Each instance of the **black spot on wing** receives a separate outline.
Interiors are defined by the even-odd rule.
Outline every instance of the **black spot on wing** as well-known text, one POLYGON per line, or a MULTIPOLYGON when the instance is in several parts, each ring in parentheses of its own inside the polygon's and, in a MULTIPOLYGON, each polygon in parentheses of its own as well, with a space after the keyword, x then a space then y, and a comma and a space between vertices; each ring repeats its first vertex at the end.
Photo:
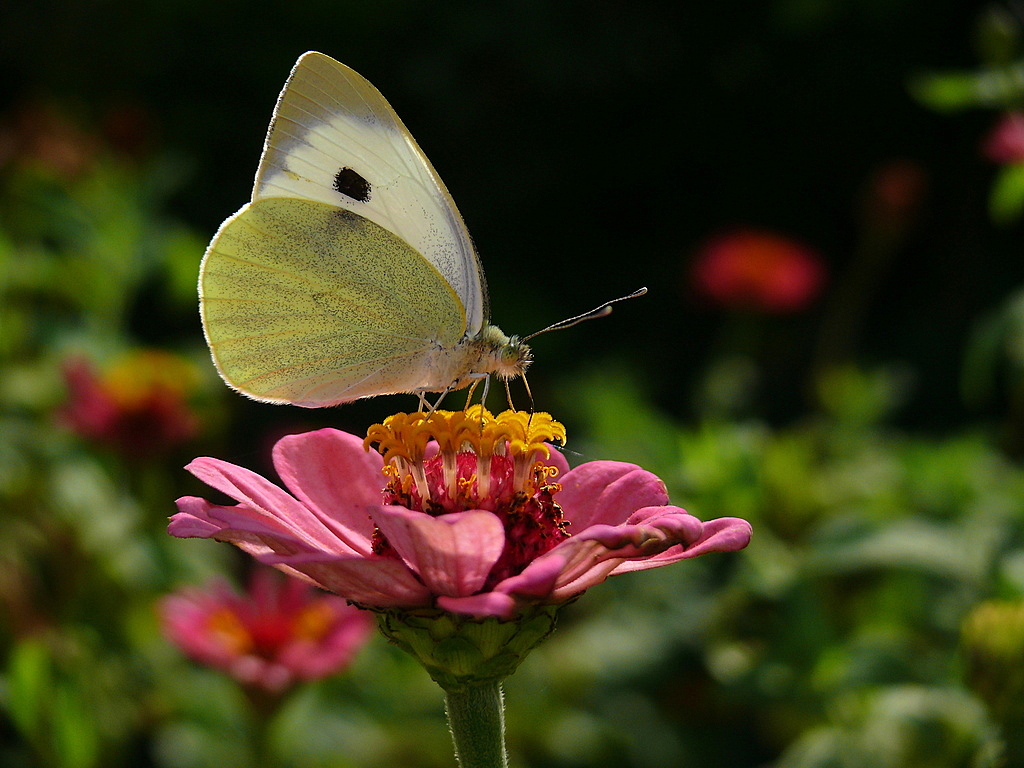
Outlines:
POLYGON ((366 202, 370 199, 371 187, 369 182, 352 168, 343 167, 334 175, 334 186, 335 190, 349 198, 358 202, 366 202))

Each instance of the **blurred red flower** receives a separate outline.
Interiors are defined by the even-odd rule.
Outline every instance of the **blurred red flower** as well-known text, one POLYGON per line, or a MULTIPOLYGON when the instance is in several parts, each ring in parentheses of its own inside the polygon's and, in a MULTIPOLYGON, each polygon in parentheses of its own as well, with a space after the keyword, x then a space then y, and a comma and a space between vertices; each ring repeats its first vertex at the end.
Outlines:
POLYGON ((1024 163, 1024 113, 1011 111, 1003 114, 998 122, 985 139, 982 145, 982 152, 988 159, 1000 164, 1017 164, 1024 163))
POLYGON ((130 458, 144 458, 172 449, 194 437, 198 429, 198 420, 188 404, 187 397, 198 385, 198 374, 188 361, 170 353, 156 350, 141 350, 127 355, 99 375, 84 357, 73 357, 64 364, 64 376, 68 392, 68 401, 59 414, 62 421, 81 437, 117 451, 130 458))
POLYGON ((247 593, 241 596, 221 581, 204 588, 186 588, 165 598, 159 606, 165 635, 187 655, 199 662, 228 673, 242 684, 273 693, 280 693, 299 681, 315 680, 340 672, 349 665, 374 628, 374 615, 348 604, 344 599, 322 593, 303 581, 282 575, 268 567, 253 571, 247 593))
POLYGON ((724 307, 772 313, 789 313, 804 309, 819 293, 824 281, 825 272, 821 257, 812 249, 786 237, 766 231, 744 230, 715 236, 705 244, 697 255, 692 274, 695 285, 702 294, 724 307))

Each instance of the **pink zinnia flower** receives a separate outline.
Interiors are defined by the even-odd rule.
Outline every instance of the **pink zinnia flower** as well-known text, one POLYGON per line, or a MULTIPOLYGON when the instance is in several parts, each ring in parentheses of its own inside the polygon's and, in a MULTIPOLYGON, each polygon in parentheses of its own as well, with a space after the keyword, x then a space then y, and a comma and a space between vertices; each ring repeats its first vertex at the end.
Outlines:
POLYGON ((817 296, 824 281, 825 273, 820 256, 813 250, 793 240, 770 232, 754 231, 741 231, 712 238, 699 252, 693 268, 693 277, 698 290, 724 307, 772 313, 788 313, 802 310, 817 296))
POLYGON ((997 164, 1017 164, 1024 163, 1024 113, 1011 111, 1003 114, 999 121, 986 138, 982 146, 983 155, 997 164))
POLYGON ((737 550, 747 545, 752 531, 747 521, 729 517, 703 522, 670 503, 662 481, 636 465, 610 461, 593 461, 569 471, 563 456, 548 449, 548 440, 564 441, 564 427, 544 413, 505 412, 496 417, 476 405, 465 412, 398 414, 371 429, 366 440, 330 428, 283 438, 274 446, 274 465, 289 493, 246 469, 212 458, 198 458, 187 467, 195 476, 240 503, 227 507, 195 497, 182 497, 168 530, 175 536, 213 538, 233 543, 263 562, 300 576, 357 604, 379 610, 434 608, 461 615, 510 619, 529 606, 562 604, 611 575, 661 566, 710 552, 737 550), (366 450, 370 444, 380 445, 380 453, 366 450))
POLYGON ((314 680, 334 674, 348 666, 373 629, 373 617, 335 596, 320 594, 307 583, 261 568, 253 573, 247 594, 241 596, 221 581, 203 589, 188 588, 164 598, 160 607, 165 634, 192 659, 228 673, 243 684, 274 693, 282 692, 296 682, 314 680))
POLYGON ((193 438, 198 430, 198 421, 188 402, 188 395, 197 388, 198 374, 186 360, 170 353, 156 350, 139 350, 125 356, 99 375, 84 357, 71 358, 64 365, 64 375, 68 392, 68 402, 59 414, 62 421, 81 437, 112 449, 130 458, 148 457, 168 451, 193 438))

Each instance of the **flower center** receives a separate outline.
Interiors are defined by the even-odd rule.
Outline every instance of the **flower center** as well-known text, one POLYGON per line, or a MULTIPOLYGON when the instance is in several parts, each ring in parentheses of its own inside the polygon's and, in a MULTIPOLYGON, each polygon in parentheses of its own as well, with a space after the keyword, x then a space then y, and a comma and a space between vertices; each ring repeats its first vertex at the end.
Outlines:
MULTIPOLYGON (((437 516, 467 510, 487 510, 498 516, 504 524, 506 539, 504 551, 489 575, 487 586, 521 571, 526 565, 570 535, 554 496, 561 486, 552 481, 558 470, 545 462, 550 456, 550 440, 565 444, 565 427, 545 413, 506 411, 495 416, 476 404, 465 411, 397 414, 369 429, 364 446, 376 444, 385 461, 384 471, 389 480, 384 491, 384 502, 437 516)), ((378 555, 397 557, 384 536, 377 530, 372 541, 378 555)))
POLYGON ((250 652, 254 644, 254 639, 247 628, 234 611, 226 607, 222 607, 211 613, 207 618, 207 628, 223 649, 232 655, 242 655, 250 652))
POLYGON ((311 642, 320 642, 337 623, 337 616, 328 604, 321 599, 303 608, 295 619, 294 633, 297 638, 311 642))

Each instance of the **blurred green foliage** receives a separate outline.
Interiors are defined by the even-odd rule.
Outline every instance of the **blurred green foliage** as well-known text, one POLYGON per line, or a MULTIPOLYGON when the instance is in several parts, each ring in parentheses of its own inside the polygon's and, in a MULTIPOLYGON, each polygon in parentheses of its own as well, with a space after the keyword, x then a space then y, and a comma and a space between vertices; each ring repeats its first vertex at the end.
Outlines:
POLYGON ((693 8, 686 23, 669 23, 661 4, 453 4, 429 11, 412 3, 283 5, 270 12, 195 3, 139 6, 11 3, 0 39, 0 220, 0 764, 11 768, 453 766, 439 691, 415 663, 377 638, 346 675, 295 690, 269 719, 232 680, 188 662, 162 638, 153 604, 172 588, 247 567, 230 546, 172 539, 163 531, 175 497, 201 491, 179 467, 195 455, 215 455, 265 472, 269 444, 283 431, 328 424, 357 432, 390 411, 414 406, 394 398, 315 414, 246 403, 219 384, 207 356, 195 311, 195 272, 209 233, 245 197, 274 93, 298 51, 318 47, 358 67, 393 97, 447 180, 481 243, 499 309, 528 331, 648 281, 653 295, 598 324, 538 339, 537 404, 569 424, 568 458, 634 461, 664 477, 674 501, 700 517, 742 516, 755 526, 748 550, 618 578, 596 588, 564 612, 560 629, 506 684, 512 764, 537 768, 772 766, 783 768, 1022 766, 1020 688, 1024 635, 1016 611, 1024 600, 1024 409, 1020 165, 987 170, 976 149, 996 110, 1021 107, 1019 19, 968 3, 781 1, 735 9, 693 8), (703 304, 685 283, 689 251, 712 230, 739 222, 784 229, 805 235, 825 253, 833 279, 820 305, 786 318, 724 311, 703 304), (180 395, 201 426, 194 435, 143 457, 76 433, 66 411, 77 393, 64 374, 69 360, 86 359, 104 386, 104 372, 145 347, 169 351, 201 373, 180 395), (871 169, 909 155, 915 174, 889 198, 869 183, 871 169))
MULTIPOLYGON (((1009 115, 1016 115, 1024 106, 1024 46, 1021 33, 1022 20, 1014 9, 997 5, 985 7, 979 15, 975 32, 975 49, 982 64, 974 69, 919 75, 911 80, 910 89, 920 102, 940 112, 955 112, 977 108, 1001 110, 1009 115)), ((1024 209, 1024 157, 1016 146, 1010 152, 985 148, 990 158, 1001 164, 989 194, 989 214, 995 223, 1005 225, 1017 220, 1024 209)))
MULTIPOLYGON (((656 718, 711 729, 708 765, 759 764, 781 751, 778 766, 998 765, 999 727, 965 685, 958 650, 961 624, 977 603, 994 596, 1020 601, 1024 590, 1024 473, 979 431, 939 439, 910 435, 886 425, 906 388, 898 374, 847 368, 828 371, 818 383, 819 407, 797 424, 778 430, 757 419, 715 416, 690 429, 669 429, 657 417, 628 384, 609 392, 603 370, 581 382, 565 408, 587 413, 595 426, 581 452, 600 450, 654 469, 693 513, 706 518, 727 512, 750 519, 757 533, 738 563, 695 562, 674 571, 645 573, 602 587, 614 597, 588 596, 577 611, 608 611, 604 638, 617 623, 632 638, 656 638, 657 654, 630 684, 652 684, 664 698, 656 718), (682 692, 693 686, 713 699, 698 706, 682 692)), ((1015 655, 988 673, 1005 681, 1022 659, 1024 636, 1017 624, 1015 655)), ((645 765, 677 765, 694 759, 682 744, 673 753, 645 765)))

